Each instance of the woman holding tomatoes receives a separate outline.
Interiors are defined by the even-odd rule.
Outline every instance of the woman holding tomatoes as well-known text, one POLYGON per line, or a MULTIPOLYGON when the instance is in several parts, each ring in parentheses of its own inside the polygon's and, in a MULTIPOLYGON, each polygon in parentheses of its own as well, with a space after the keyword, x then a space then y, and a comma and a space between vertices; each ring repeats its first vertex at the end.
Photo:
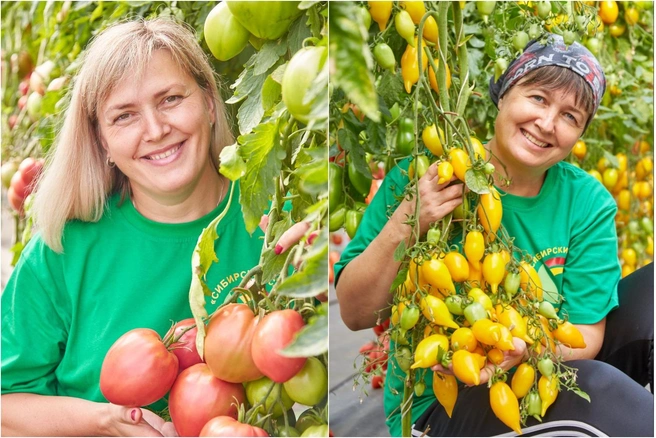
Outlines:
MULTIPOLYGON (((571 433, 644 436, 653 435, 653 395, 643 387, 648 384, 653 388, 653 271, 651 266, 620 282, 620 267, 616 258, 615 203, 606 190, 585 172, 563 161, 586 129, 599 106, 605 87, 605 78, 597 59, 578 42, 567 47, 560 36, 552 35, 531 43, 497 81, 490 80, 490 95, 499 109, 494 135, 486 146, 496 170, 495 184, 503 202, 503 224, 516 245, 534 255, 535 270, 550 283, 548 288, 566 299, 560 305, 585 338, 586 347, 578 349, 561 348, 561 354, 568 364, 579 369, 577 383, 591 396, 592 404, 568 391, 560 391, 559 398, 540 423, 529 417, 524 434, 548 434, 571 433), (556 274, 548 268, 556 263, 563 268, 556 274)), ((404 222, 415 212, 415 200, 396 201, 409 181, 397 167, 390 172, 366 212, 358 232, 335 266, 336 288, 343 320, 352 331, 371 327, 390 316, 390 288, 400 265, 393 254, 401 242, 411 245, 412 228, 404 222)), ((468 386, 460 390, 453 412, 447 412, 436 400, 427 379, 425 395, 413 398, 413 433, 440 436, 472 436, 502 434, 510 430, 491 413, 487 385, 468 386)), ((440 220, 462 203, 463 185, 439 181, 435 163, 418 182, 420 208, 417 220, 423 236, 431 223, 440 220)), ((385 406, 391 436, 400 435, 403 379, 393 375, 386 379, 385 406)), ((495 359, 501 369, 510 370, 521 363, 528 353, 524 339, 513 338, 514 348, 495 359)), ((495 368, 490 364, 469 380, 483 384, 489 380, 495 368)), ((452 376, 452 370, 436 365, 433 370, 452 376)), ((444 396, 442 385, 432 386, 444 396)))
MULTIPOLYGON (((206 281, 212 293, 210 313, 225 300, 227 293, 260 258, 262 232, 258 229, 252 236, 247 233, 238 202, 228 200, 238 198, 239 189, 217 172, 220 149, 233 141, 212 68, 191 30, 168 19, 123 22, 106 29, 92 41, 74 81, 69 108, 37 191, 33 207, 39 232, 27 245, 2 295, 2 433, 7 435, 94 436, 176 436, 174 427, 149 410, 108 404, 99 387, 100 368, 108 349, 121 335, 137 327, 150 328, 163 336, 173 323, 191 317, 188 295, 191 279, 189 263, 200 232, 223 211, 215 250, 222 262, 209 270, 206 281), (238 247, 239 257, 230 257, 238 247)), ((153 409, 163 409, 162 403, 149 406, 153 409)))

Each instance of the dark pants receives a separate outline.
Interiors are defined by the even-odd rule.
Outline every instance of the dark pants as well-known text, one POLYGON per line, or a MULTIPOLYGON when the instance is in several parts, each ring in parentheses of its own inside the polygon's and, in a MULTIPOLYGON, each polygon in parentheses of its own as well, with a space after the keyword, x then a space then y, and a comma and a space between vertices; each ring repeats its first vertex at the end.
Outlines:
MULTIPOLYGON (((654 436, 654 409, 653 394, 644 387, 648 384, 653 393, 653 367, 654 267, 653 262, 621 280, 618 287, 619 307, 607 316, 604 344, 595 360, 581 360, 569 361, 567 365, 578 369, 577 382, 580 388, 591 397, 591 404, 571 391, 562 390, 541 423, 530 417, 523 429, 524 436, 538 435, 597 436, 654 436)), ((489 406, 489 391, 486 385, 471 387, 461 387, 451 420, 437 400, 414 424, 413 435, 418 436, 426 431, 429 436, 468 436, 517 435, 495 417, 489 406)))

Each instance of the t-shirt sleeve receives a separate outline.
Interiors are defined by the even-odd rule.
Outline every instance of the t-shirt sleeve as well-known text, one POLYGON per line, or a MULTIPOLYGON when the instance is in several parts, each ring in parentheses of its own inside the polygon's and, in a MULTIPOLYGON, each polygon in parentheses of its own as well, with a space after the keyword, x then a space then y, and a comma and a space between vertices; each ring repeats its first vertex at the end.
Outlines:
POLYGON ((58 307, 65 303, 54 304, 59 300, 54 279, 52 278, 53 260, 46 262, 46 254, 56 257, 36 236, 25 249, 9 279, 1 297, 2 311, 2 377, 1 382, 2 394, 24 392, 46 395, 57 395, 55 371, 63 356, 67 337, 67 332, 58 307))
POLYGON ((567 313, 571 322, 577 324, 593 324, 599 322, 612 310, 618 306, 617 286, 621 276, 621 270, 617 255, 617 238, 615 220, 617 208, 612 198, 604 188, 599 185, 593 193, 587 192, 580 201, 582 214, 572 233, 563 280, 563 293, 565 300, 562 305, 563 313, 567 313))
POLYGON ((401 196, 405 187, 409 181, 407 174, 402 174, 401 169, 407 171, 409 164, 409 160, 403 160, 388 173, 365 212, 362 220, 355 236, 349 243, 343 252, 340 259, 334 266, 335 274, 335 284, 337 284, 340 275, 344 267, 352 260, 365 250, 370 243, 376 238, 389 219, 391 215, 400 203, 395 196, 401 196))

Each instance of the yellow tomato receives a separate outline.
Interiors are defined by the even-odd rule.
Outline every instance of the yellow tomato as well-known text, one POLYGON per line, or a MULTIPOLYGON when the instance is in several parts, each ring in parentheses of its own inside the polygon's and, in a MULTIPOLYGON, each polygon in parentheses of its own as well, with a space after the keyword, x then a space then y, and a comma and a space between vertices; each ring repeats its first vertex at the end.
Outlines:
POLYGON ((444 134, 441 128, 437 128, 434 124, 425 127, 422 133, 422 139, 426 147, 434 156, 438 157, 444 154, 443 148, 442 144, 444 140, 444 134), (437 134, 439 129, 439 135, 437 134))
POLYGON ((592 169, 587 172, 601 183, 603 184, 603 179, 601 173, 596 170, 592 169))
MULTIPOLYGON (((437 93, 439 93, 439 89, 435 72, 434 72, 432 67, 429 67, 429 82, 432 89, 437 93)), ((451 76, 450 69, 448 65, 446 65, 446 82, 447 90, 451 85, 451 76)), ((436 65, 439 69, 439 65, 436 60, 436 65)))
POLYGON ((415 362, 411 365, 411 369, 422 368, 429 368, 438 364, 439 363, 438 359, 440 350, 441 349, 443 353, 447 352, 449 348, 449 341, 446 336, 439 334, 434 334, 424 339, 418 344, 414 354, 415 356, 415 362))
POLYGON ((637 255, 636 251, 632 248, 624 248, 621 253, 621 257, 625 264, 629 264, 630 265, 635 266, 637 261, 637 255))
POLYGON ((628 25, 634 25, 638 22, 639 18, 639 13, 636 8, 632 7, 631 7, 627 9, 626 8, 624 16, 625 20, 628 25))
POLYGON ((587 148, 586 143, 582 140, 578 140, 575 144, 572 150, 572 152, 579 160, 583 160, 587 152, 587 148))
POLYGON ((453 351, 464 349, 471 352, 474 352, 478 346, 478 342, 474 335, 472 330, 466 327, 462 327, 454 331, 450 339, 451 347, 453 351))
POLYGON ((447 267, 451 275, 453 281, 460 282, 468 280, 470 272, 469 265, 465 256, 460 253, 456 251, 451 251, 445 255, 444 259, 444 263, 447 267))
POLYGON ((423 38, 434 44, 438 44, 438 28, 437 24, 435 20, 432 16, 429 16, 424 23, 423 34, 423 38))
POLYGON ((617 199, 617 202, 619 209, 624 210, 629 210, 630 206, 630 203, 631 195, 629 191, 630 190, 624 189, 619 192, 617 199))
POLYGON ((486 310, 492 310, 493 306, 492 302, 489 296, 480 288, 474 287, 468 292, 468 296, 476 302, 480 303, 486 310))
POLYGON ((618 6, 616 1, 612 0, 608 0, 602 1, 600 3, 599 15, 602 21, 606 24, 612 24, 617 20, 619 12, 618 6))
POLYGON ((399 5, 407 11, 410 15, 414 23, 418 24, 423 16, 426 12, 425 6, 423 1, 400 1, 399 5))

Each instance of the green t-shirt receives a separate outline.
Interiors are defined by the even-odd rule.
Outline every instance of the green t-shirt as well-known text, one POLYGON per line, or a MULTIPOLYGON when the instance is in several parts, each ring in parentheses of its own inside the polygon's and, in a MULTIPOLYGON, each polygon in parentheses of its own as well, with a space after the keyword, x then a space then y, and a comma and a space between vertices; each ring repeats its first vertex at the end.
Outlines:
MULTIPOLYGON (((58 254, 49 249, 39 235, 35 236, 26 247, 2 294, 2 393, 26 392, 47 395, 71 396, 99 402, 106 401, 99 389, 99 378, 102 362, 108 349, 122 335, 133 328, 151 328, 163 336, 174 322, 191 317, 188 294, 191 281, 191 255, 201 232, 227 205, 227 196, 214 210, 198 220, 179 224, 157 223, 142 216, 128 199, 119 207, 119 196, 112 196, 103 216, 97 223, 70 221, 64 229, 63 254, 58 254)), ((259 262, 263 234, 258 227, 251 237, 246 231, 239 203, 239 187, 237 183, 229 210, 217 227, 219 237, 215 245, 219 262, 212 265, 207 276, 207 284, 214 294, 205 298, 209 314, 222 303, 233 286, 237 286, 247 271, 259 262)), ((152 408, 160 409, 165 406, 161 401, 152 408)))
MULTIPOLYGON (((565 298, 559 313, 567 313, 571 322, 577 324, 593 324, 601 320, 618 305, 617 287, 620 277, 620 268, 617 256, 617 239, 615 225, 616 204, 607 190, 586 172, 562 161, 548 170, 541 192, 536 197, 519 197, 499 190, 502 195, 503 213, 502 223, 510 235, 515 238, 515 245, 533 255, 533 265, 540 277, 544 290, 544 298, 557 304, 555 298, 559 294, 565 298)), ((378 234, 399 204, 394 196, 402 193, 409 179, 396 167, 389 173, 366 211, 355 238, 349 243, 335 269, 337 281, 344 266, 363 251, 378 234)), ((401 418, 399 408, 402 400, 403 386, 403 373, 391 359, 386 380, 384 401, 388 427, 392 436, 401 436, 401 418)), ((426 390, 423 396, 413 400, 412 423, 436 400, 432 390, 432 371, 426 370, 426 390)), ((407 159, 398 166, 406 170, 408 166, 407 159)))

